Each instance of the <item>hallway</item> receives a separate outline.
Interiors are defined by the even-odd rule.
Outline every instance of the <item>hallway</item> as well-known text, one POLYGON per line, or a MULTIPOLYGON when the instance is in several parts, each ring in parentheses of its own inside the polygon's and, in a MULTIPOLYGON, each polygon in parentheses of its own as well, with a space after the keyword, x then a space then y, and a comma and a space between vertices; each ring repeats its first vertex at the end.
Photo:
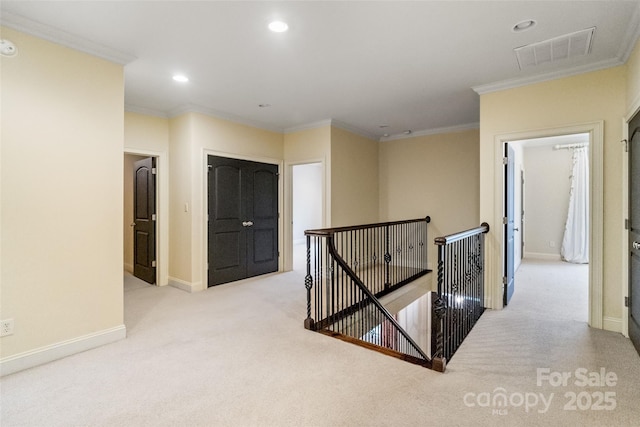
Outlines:
POLYGON ((128 339, 2 378, 1 413, 0 423, 4 426, 133 425, 271 426, 468 425, 635 425, 640 417, 640 359, 628 340, 618 334, 589 328, 575 311, 566 309, 570 302, 551 301, 559 295, 554 285, 558 278, 549 262, 530 266, 541 270, 534 283, 519 283, 511 305, 503 311, 487 310, 442 374, 303 329, 305 306, 304 275, 296 272, 276 274, 190 294, 171 287, 140 287, 127 290, 124 299, 128 339), (580 368, 597 373, 602 368, 617 375, 615 387, 589 387, 537 385, 537 368, 549 368, 551 372, 574 372, 580 368), (567 392, 615 392, 614 410, 565 410, 567 392), (536 406, 527 408, 516 399, 509 407, 481 406, 480 397, 493 395, 502 389, 509 396, 554 396, 547 408, 540 399, 536 406))

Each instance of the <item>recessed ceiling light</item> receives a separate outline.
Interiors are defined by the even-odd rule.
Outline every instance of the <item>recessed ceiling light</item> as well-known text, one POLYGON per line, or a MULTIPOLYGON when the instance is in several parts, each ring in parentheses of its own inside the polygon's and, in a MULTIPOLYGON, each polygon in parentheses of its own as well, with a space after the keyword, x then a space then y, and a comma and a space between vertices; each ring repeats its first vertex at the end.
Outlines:
POLYGON ((259 104, 257 105, 261 108, 266 108, 271 106, 271 104, 265 103, 261 103, 263 104, 259 104))
POLYGON ((386 124, 381 124, 383 125, 379 125, 379 128, 386 128, 390 126, 386 124))
POLYGON ((409 135, 413 132, 410 130, 405 130, 403 133, 406 135, 409 135))
POLYGON ((536 21, 532 19, 527 19, 529 20, 524 20, 516 24, 512 27, 512 31, 515 32, 520 32, 528 30, 534 27, 537 23, 536 21))
POLYGON ((288 24, 282 21, 274 21, 270 23, 269 23, 268 27, 271 31, 279 33, 288 31, 288 24))
POLYGON ((189 81, 189 78, 183 75, 174 75, 173 78, 174 81, 184 83, 189 81))

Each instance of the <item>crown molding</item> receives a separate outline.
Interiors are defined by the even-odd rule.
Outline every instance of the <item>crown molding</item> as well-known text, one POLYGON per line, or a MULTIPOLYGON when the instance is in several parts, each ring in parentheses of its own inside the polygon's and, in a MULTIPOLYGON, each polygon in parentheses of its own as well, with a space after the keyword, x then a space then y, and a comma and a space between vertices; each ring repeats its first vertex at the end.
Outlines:
POLYGON ((85 39, 68 32, 29 19, 17 14, 6 11, 2 11, 0 18, 0 24, 9 28, 35 36, 54 43, 59 44, 91 55, 122 65, 126 65, 136 59, 134 55, 122 52, 114 49, 85 39))
POLYGON ((350 132, 374 141, 378 141, 378 137, 376 135, 359 128, 338 120, 332 119, 331 122, 331 126, 350 132))
POLYGON ((630 22, 624 37, 618 53, 618 57, 623 63, 627 62, 637 42, 640 38, 640 3, 638 3, 633 14, 632 14, 630 22))
POLYGON ((302 131, 321 128, 333 125, 331 119, 327 119, 302 125, 285 128, 283 131, 284 134, 289 134, 302 131))
POLYGON ((124 109, 127 112, 135 113, 144 115, 153 116, 161 118, 169 118, 169 116, 163 111, 151 108, 142 107, 130 104, 125 104, 124 109))
POLYGON ((260 129, 279 133, 283 133, 283 128, 256 121, 250 120, 225 112, 195 104, 185 104, 173 109, 168 112, 168 118, 173 118, 186 113, 198 113, 236 123, 260 129))
POLYGON ((388 137, 383 137, 378 141, 383 142, 406 139, 419 137, 433 135, 452 133, 465 131, 470 130, 479 129, 479 122, 471 123, 453 126, 429 129, 419 131, 415 131, 408 135, 402 134, 392 135, 388 137))
POLYGON ((513 79, 476 86, 471 88, 480 95, 529 85, 558 79, 586 73, 624 65, 624 62, 617 58, 606 60, 591 64, 584 65, 563 70, 559 70, 554 72, 531 76, 517 79, 513 79))
POLYGON ((315 129, 324 127, 329 126, 341 129, 372 140, 375 141, 378 139, 376 135, 359 128, 355 126, 350 125, 344 122, 334 119, 327 119, 319 121, 301 125, 287 128, 282 131, 286 134, 307 130, 315 129))

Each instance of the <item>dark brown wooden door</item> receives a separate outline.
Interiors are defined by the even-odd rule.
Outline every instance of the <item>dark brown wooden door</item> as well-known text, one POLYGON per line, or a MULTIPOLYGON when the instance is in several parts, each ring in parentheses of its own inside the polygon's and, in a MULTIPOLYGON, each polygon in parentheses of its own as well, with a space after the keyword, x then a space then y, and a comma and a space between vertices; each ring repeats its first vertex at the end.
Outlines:
POLYGON ((515 287, 514 282, 515 271, 514 267, 515 259, 514 235, 515 229, 515 215, 514 211, 515 195, 515 153, 512 147, 507 144, 505 150, 505 207, 504 226, 505 242, 504 287, 503 304, 506 306, 509 302, 514 292, 515 287))
POLYGON ((134 162, 134 169, 134 276, 154 285, 156 281, 156 233, 155 172, 155 159, 150 157, 134 162))
POLYGON ((208 156, 208 286, 212 286, 276 271, 278 267, 278 180, 277 165, 267 164, 213 156, 208 156))
POLYGON ((640 113, 633 118, 629 124, 629 184, 630 194, 629 207, 630 211, 629 216, 629 245, 630 251, 629 266, 628 313, 629 337, 640 354, 640 113))

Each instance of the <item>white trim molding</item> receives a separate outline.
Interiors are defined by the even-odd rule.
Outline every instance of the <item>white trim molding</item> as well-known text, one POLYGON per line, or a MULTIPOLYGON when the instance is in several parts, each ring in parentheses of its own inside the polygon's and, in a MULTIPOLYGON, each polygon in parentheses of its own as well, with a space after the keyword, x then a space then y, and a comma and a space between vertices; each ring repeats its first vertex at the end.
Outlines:
POLYGON ((391 135, 387 137, 381 137, 379 141, 382 142, 398 140, 432 135, 436 135, 460 132, 477 129, 480 127, 479 122, 475 122, 455 126, 427 129, 419 131, 415 131, 409 134, 401 134, 391 135))
POLYGON ((598 62, 561 70, 549 73, 534 75, 526 77, 506 80, 472 87, 473 90, 480 95, 519 87, 558 79, 596 71, 624 65, 624 62, 618 58, 614 58, 598 62))
POLYGON ((191 293, 197 292, 201 291, 201 283, 193 283, 189 282, 173 277, 168 277, 168 285, 184 291, 191 293))
POLYGON ((75 354, 95 348, 118 341, 127 337, 125 324, 57 343, 42 347, 36 349, 0 359, 0 376, 4 376, 30 368, 44 364, 75 354))
POLYGON ((524 254, 524 258, 527 259, 548 260, 553 261, 561 261, 562 259, 560 254, 539 253, 531 252, 525 252, 524 254))
POLYGON ((623 322, 621 318, 617 318, 609 317, 605 316, 603 319, 603 327, 602 329, 609 331, 620 333, 622 333, 623 322))
POLYGON ((175 108, 168 112, 167 117, 172 118, 188 113, 198 113, 236 123, 255 128, 269 131, 277 133, 284 133, 282 128, 265 123, 243 118, 234 114, 199 105, 195 104, 185 104, 175 108))
POLYGON ((119 51, 110 47, 93 42, 79 36, 27 18, 26 17, 3 10, 0 16, 0 23, 4 26, 38 37, 45 40, 101 58, 121 65, 125 65, 135 60, 137 57, 131 54, 119 51))

